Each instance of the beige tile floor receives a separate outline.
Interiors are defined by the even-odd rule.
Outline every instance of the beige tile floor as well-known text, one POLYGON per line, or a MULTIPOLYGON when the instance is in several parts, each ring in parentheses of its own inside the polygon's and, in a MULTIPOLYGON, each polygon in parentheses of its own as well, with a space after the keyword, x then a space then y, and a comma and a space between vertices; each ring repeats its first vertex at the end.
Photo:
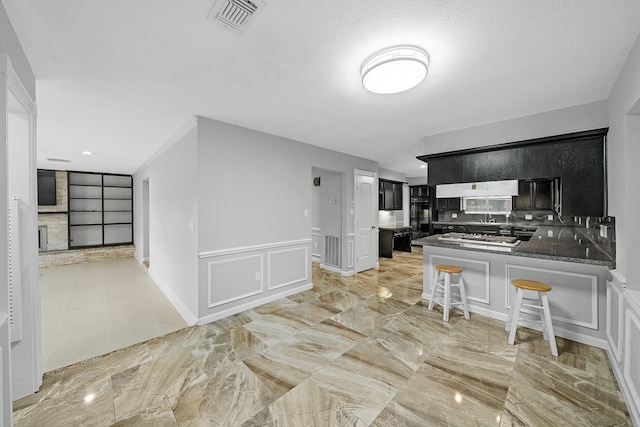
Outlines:
POLYGON ((42 300, 43 346, 43 365, 46 372, 97 356, 184 328, 186 324, 156 285, 149 277, 145 268, 132 258, 54 267, 40 269, 40 284, 42 300))
POLYGON ((443 322, 441 309, 428 310, 428 302, 422 300, 422 256, 420 251, 394 254, 394 259, 380 259, 380 267, 348 278, 313 266, 314 288, 200 327, 191 327, 46 374, 40 392, 14 402, 15 427, 125 426, 294 426, 344 427, 455 426, 580 426, 632 426, 605 351, 558 337, 559 358, 551 356, 549 346, 539 332, 519 327, 515 345, 508 345, 503 322, 474 313, 467 322, 458 309, 452 312, 450 322, 443 322))

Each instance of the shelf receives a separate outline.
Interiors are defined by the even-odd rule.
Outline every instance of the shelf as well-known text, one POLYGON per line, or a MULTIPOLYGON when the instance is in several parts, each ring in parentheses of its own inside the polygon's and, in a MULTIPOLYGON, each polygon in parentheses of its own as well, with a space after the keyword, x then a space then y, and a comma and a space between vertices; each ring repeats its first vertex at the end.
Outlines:
POLYGON ((101 226, 104 224, 100 223, 96 223, 78 224, 71 224, 70 222, 69 226, 71 227, 88 226, 101 226))
POLYGON ((126 186, 110 185, 104 185, 101 187, 108 188, 134 188, 131 186, 126 186))

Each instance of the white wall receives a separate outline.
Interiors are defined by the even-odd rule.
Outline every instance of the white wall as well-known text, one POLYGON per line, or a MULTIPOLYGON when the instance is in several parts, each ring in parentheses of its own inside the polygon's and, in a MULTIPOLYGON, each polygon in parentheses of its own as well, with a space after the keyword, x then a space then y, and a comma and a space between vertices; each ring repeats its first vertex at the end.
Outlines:
POLYGON ((424 154, 431 154, 525 140, 607 127, 608 125, 607 106, 605 101, 591 103, 555 110, 519 118, 482 125, 424 137, 424 154))
MULTIPOLYGON (((200 318, 211 321, 216 316, 242 306, 260 301, 304 284, 303 278, 311 264, 310 249, 312 222, 312 167, 343 173, 341 215, 344 220, 341 225, 343 241, 353 232, 353 218, 349 210, 354 190, 353 169, 377 171, 377 163, 280 137, 200 117, 198 121, 198 215, 200 219, 198 247, 201 257, 199 268, 200 294, 200 318), (233 296, 217 280, 225 276, 225 268, 233 263, 244 264, 249 273, 228 286, 237 286, 233 296), (281 271, 285 258, 290 272, 281 271), (279 244, 287 247, 278 249, 279 244)), ((343 245, 343 266, 346 265, 346 245, 343 245)))
POLYGON ((640 180, 640 134, 637 129, 640 111, 640 38, 632 50, 613 88, 607 101, 609 119, 608 146, 609 211, 611 215, 616 217, 616 268, 626 279, 630 288, 640 290, 640 222, 637 217, 640 207, 640 193, 636 185, 640 180))
MULTIPOLYGON (((155 157, 134 174, 134 242, 144 242, 143 219, 143 182, 148 179, 149 185, 149 273, 187 323, 192 324, 196 323, 198 312, 197 305, 197 232, 198 226, 197 201, 197 163, 198 165, 197 132, 193 121, 190 130, 185 130, 175 143, 155 157), (193 230, 188 229, 191 220, 193 224, 193 230)), ((141 262, 144 257, 142 245, 136 245, 134 257, 141 262)))
POLYGON ((0 52, 8 55, 12 63, 13 68, 17 74, 32 100, 36 100, 35 76, 28 61, 6 12, 4 5, 0 3, 0 52))

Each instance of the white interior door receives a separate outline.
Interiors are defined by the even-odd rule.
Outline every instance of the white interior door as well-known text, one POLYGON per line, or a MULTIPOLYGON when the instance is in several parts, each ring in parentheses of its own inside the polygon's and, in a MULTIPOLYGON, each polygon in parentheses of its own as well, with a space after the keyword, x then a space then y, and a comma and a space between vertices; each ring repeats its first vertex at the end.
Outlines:
POLYGON ((354 195, 355 203, 354 207, 355 211, 355 252, 356 256, 355 265, 355 273, 376 267, 378 255, 377 251, 378 245, 377 215, 377 193, 375 185, 375 173, 366 171, 355 170, 355 188, 354 195))

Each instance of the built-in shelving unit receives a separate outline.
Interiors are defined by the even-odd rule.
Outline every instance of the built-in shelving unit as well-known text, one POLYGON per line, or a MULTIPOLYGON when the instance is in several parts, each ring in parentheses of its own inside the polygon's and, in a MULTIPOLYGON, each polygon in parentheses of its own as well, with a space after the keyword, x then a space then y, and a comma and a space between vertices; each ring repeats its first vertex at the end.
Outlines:
POLYGON ((127 244, 133 244, 133 193, 132 177, 128 175, 123 175, 77 172, 69 172, 69 249, 85 247, 127 244))

